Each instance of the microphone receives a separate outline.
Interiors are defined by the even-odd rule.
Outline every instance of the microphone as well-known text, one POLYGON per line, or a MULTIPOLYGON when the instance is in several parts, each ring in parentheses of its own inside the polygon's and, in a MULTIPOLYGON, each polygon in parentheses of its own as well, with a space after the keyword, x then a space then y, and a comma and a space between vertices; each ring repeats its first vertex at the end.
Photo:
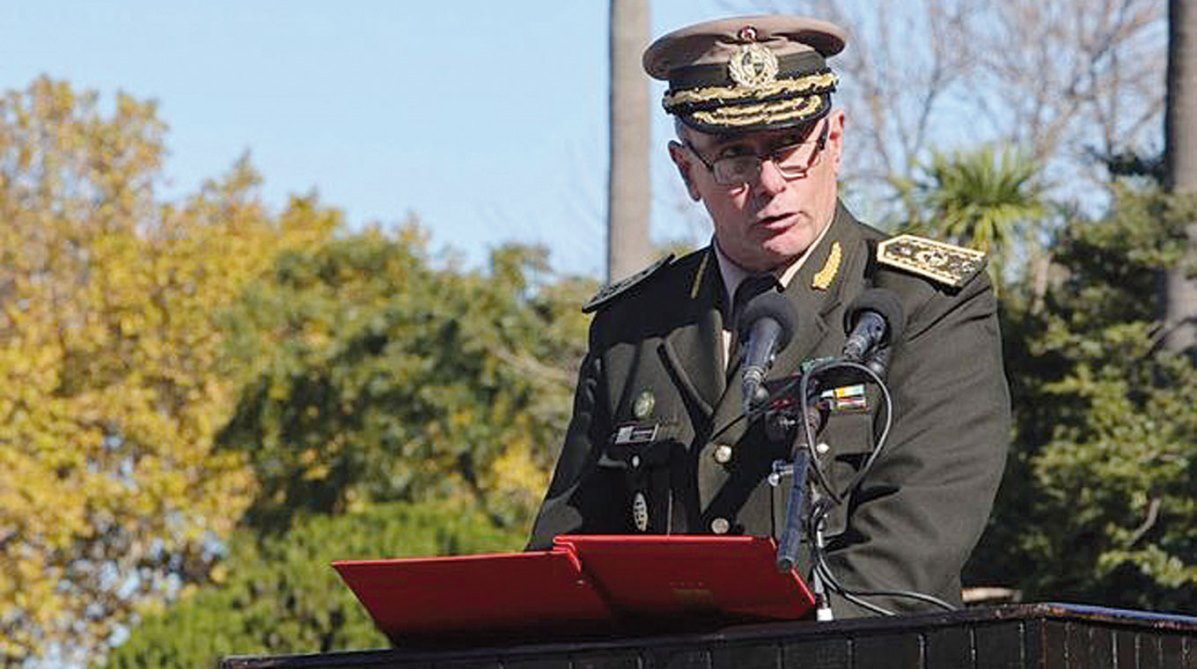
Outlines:
POLYGON ((777 352, 785 348, 792 337, 796 315, 793 307, 787 298, 775 291, 771 290, 760 294, 748 301, 738 323, 741 340, 746 342, 742 372, 742 383, 744 408, 745 414, 766 400, 769 395, 762 385, 777 352))
POLYGON ((848 336, 843 348, 842 355, 845 359, 854 362, 866 361, 883 351, 888 355, 888 347, 901 337, 905 324, 905 314, 900 298, 890 289, 872 288, 859 295, 845 311, 844 326, 848 336))

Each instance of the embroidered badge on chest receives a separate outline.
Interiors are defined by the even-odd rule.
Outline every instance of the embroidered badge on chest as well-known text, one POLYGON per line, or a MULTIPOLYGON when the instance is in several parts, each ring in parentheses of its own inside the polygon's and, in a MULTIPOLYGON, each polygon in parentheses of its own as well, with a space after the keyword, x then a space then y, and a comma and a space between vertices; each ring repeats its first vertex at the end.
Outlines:
POLYGON ((633 405, 633 414, 637 420, 644 420, 650 416, 655 405, 655 395, 649 390, 643 390, 637 397, 633 405))
POLYGON ((632 509, 632 515, 635 528, 641 532, 646 532, 648 528, 649 516, 647 500, 642 492, 637 492, 633 498, 632 509))

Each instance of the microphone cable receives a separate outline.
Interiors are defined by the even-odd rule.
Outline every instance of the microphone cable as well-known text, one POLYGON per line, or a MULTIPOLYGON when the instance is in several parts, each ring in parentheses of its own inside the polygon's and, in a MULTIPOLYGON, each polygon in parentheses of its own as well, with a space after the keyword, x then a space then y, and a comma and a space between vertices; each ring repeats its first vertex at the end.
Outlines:
MULTIPOLYGON (((840 359, 833 359, 815 365, 801 375, 797 381, 803 414, 800 429, 804 430, 804 440, 809 456, 809 464, 819 485, 828 494, 813 504, 807 522, 808 542, 813 548, 816 570, 832 591, 859 606, 882 616, 896 616, 895 612, 868 601, 863 598, 883 596, 912 599, 954 612, 956 607, 934 596, 914 591, 900 590, 868 590, 848 588, 836 577, 827 560, 826 550, 817 536, 827 515, 834 507, 842 505, 845 497, 863 482, 886 446, 893 424, 893 399, 890 391, 879 374, 864 364, 840 359), (832 486, 817 453, 814 428, 805 417, 805 400, 809 395, 809 386, 812 378, 836 369, 851 369, 862 373, 880 389, 885 419, 876 444, 856 474, 846 486, 838 490, 832 486)), ((770 400, 793 391, 793 381, 771 395, 770 400)))
MULTIPOLYGON (((956 606, 934 596, 914 591, 902 590, 869 590, 848 588, 837 578, 828 563, 825 549, 816 541, 813 533, 808 539, 814 547, 815 559, 815 568, 823 580, 830 586, 831 590, 842 596, 849 601, 880 615, 887 616, 897 616, 895 612, 863 599, 865 597, 878 597, 882 596, 912 599, 933 605, 949 612, 959 610, 956 606)), ((811 527, 819 527, 832 507, 833 503, 824 503, 811 510, 811 527)))

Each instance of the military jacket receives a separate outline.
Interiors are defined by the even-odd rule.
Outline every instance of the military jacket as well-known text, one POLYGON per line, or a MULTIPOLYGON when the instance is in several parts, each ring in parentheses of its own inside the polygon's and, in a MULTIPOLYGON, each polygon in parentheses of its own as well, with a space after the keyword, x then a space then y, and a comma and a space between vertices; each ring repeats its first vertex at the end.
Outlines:
MULTIPOLYGON (((845 342, 844 309, 863 291, 874 286, 892 289, 902 300, 907 322, 903 337, 893 347, 887 379, 894 406, 893 425, 883 451, 864 480, 827 519, 828 563, 840 581, 852 589, 917 591, 959 603, 960 572, 987 521, 1003 468, 1009 437, 1009 395, 1003 371, 994 294, 983 270, 958 287, 875 262, 875 248, 886 235, 857 221, 841 204, 826 235, 784 291, 798 313, 793 339, 778 355, 768 377, 792 376, 804 361, 839 354, 845 342)), ((725 366, 721 334, 728 309, 714 250, 707 247, 673 262, 602 306, 591 325, 588 352, 581 366, 571 420, 550 487, 535 522, 529 548, 547 548, 558 533, 634 534, 639 533, 780 535, 784 527, 789 483, 774 487, 766 482, 774 461, 789 457, 790 444, 769 441, 760 422, 743 421, 738 359, 725 366)), ((833 412, 819 431, 821 464, 837 486, 855 476, 879 436, 883 417, 878 396, 872 389, 857 412, 833 412)), ((918 601, 880 597, 869 600, 898 611, 926 608, 918 601)), ((864 615, 865 611, 838 597, 831 602, 837 617, 864 615)))

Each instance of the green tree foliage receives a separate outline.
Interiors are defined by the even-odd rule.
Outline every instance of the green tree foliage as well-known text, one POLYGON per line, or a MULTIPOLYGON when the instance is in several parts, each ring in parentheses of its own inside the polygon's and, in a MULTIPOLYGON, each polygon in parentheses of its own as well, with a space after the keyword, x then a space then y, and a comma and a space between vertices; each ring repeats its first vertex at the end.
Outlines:
POLYGON ((1082 601, 1155 610, 1194 610, 1197 606, 1197 425, 1197 371, 1190 360, 1162 350, 1156 289, 1161 270, 1180 261, 1191 203, 1162 195, 1157 189, 1121 188, 1109 215, 1095 222, 1074 216, 1052 247, 1058 274, 1047 291, 1043 309, 1031 309, 1023 300, 1004 299, 1004 334, 1017 423, 1014 452, 999 500, 998 514, 969 571, 972 581, 1010 583, 1022 588, 1025 598, 1082 601))
POLYGON ((228 558, 218 566, 224 582, 196 593, 165 614, 150 615, 112 657, 116 667, 197 666, 223 654, 303 652, 383 645, 361 608, 327 565, 331 559, 517 550, 525 543, 530 516, 542 496, 568 415, 574 370, 582 354, 587 320, 576 308, 594 283, 550 277, 541 251, 520 246, 497 249, 486 272, 466 272, 436 267, 418 227, 411 223, 391 235, 373 229, 282 253, 270 275, 250 284, 238 306, 226 312, 223 323, 229 341, 228 374, 241 379, 242 394, 234 416, 217 438, 222 449, 248 459, 259 488, 228 558))
POLYGON ((251 525, 270 532, 287 528, 296 515, 341 513, 381 501, 470 499, 482 506, 497 523, 525 528, 545 488, 570 408, 573 374, 585 343, 586 320, 576 306, 594 286, 589 282, 549 281, 543 252, 521 247, 497 249, 488 272, 461 272, 433 267, 418 229, 409 225, 392 236, 373 230, 317 247, 292 251, 281 257, 270 280, 255 284, 229 322, 239 359, 251 375, 235 415, 218 439, 227 451, 248 456, 261 489, 246 518, 251 525))
POLYGON ((242 454, 213 449, 216 432, 231 414, 238 388, 218 371, 224 336, 213 316, 237 300, 248 281, 268 271, 280 250, 325 239, 338 221, 309 210, 293 212, 280 223, 264 212, 256 197, 257 177, 245 163, 176 204, 158 198, 165 128, 152 105, 120 94, 109 112, 102 110, 94 93, 78 93, 65 84, 41 78, 26 89, 0 95, 0 562, 0 664, 18 663, 52 645, 82 654, 94 649, 141 603, 171 597, 180 584, 204 579, 213 557, 208 548, 212 538, 226 536, 253 495, 252 476, 242 454))
POLYGON ((500 530, 478 511, 441 503, 421 505, 394 503, 373 506, 362 512, 338 516, 317 516, 298 523, 290 532, 260 541, 252 531, 241 532, 232 543, 230 555, 222 565, 223 583, 200 590, 167 611, 148 615, 127 643, 114 650, 107 665, 114 669, 165 669, 215 666, 221 657, 236 654, 281 654, 386 647, 386 638, 375 630, 366 612, 328 564, 333 560, 517 551, 526 539, 524 529, 500 530))
POLYGON ((141 608, 171 600, 191 584, 207 582, 220 545, 250 508, 254 526, 282 532, 296 513, 344 513, 378 501, 470 498, 498 522, 522 528, 542 493, 568 410, 573 371, 585 340, 586 319, 575 308, 594 283, 559 279, 549 274, 543 252, 517 247, 498 249, 487 272, 462 272, 434 266, 417 228, 344 236, 340 215, 309 198, 295 198, 280 214, 270 214, 257 198, 258 177, 245 160, 192 195, 168 203, 159 196, 165 129, 153 105, 120 95, 107 110, 94 93, 78 93, 66 84, 43 79, 0 97, 0 560, 0 665, 17 664, 53 648, 64 660, 101 655, 110 635, 141 608))

